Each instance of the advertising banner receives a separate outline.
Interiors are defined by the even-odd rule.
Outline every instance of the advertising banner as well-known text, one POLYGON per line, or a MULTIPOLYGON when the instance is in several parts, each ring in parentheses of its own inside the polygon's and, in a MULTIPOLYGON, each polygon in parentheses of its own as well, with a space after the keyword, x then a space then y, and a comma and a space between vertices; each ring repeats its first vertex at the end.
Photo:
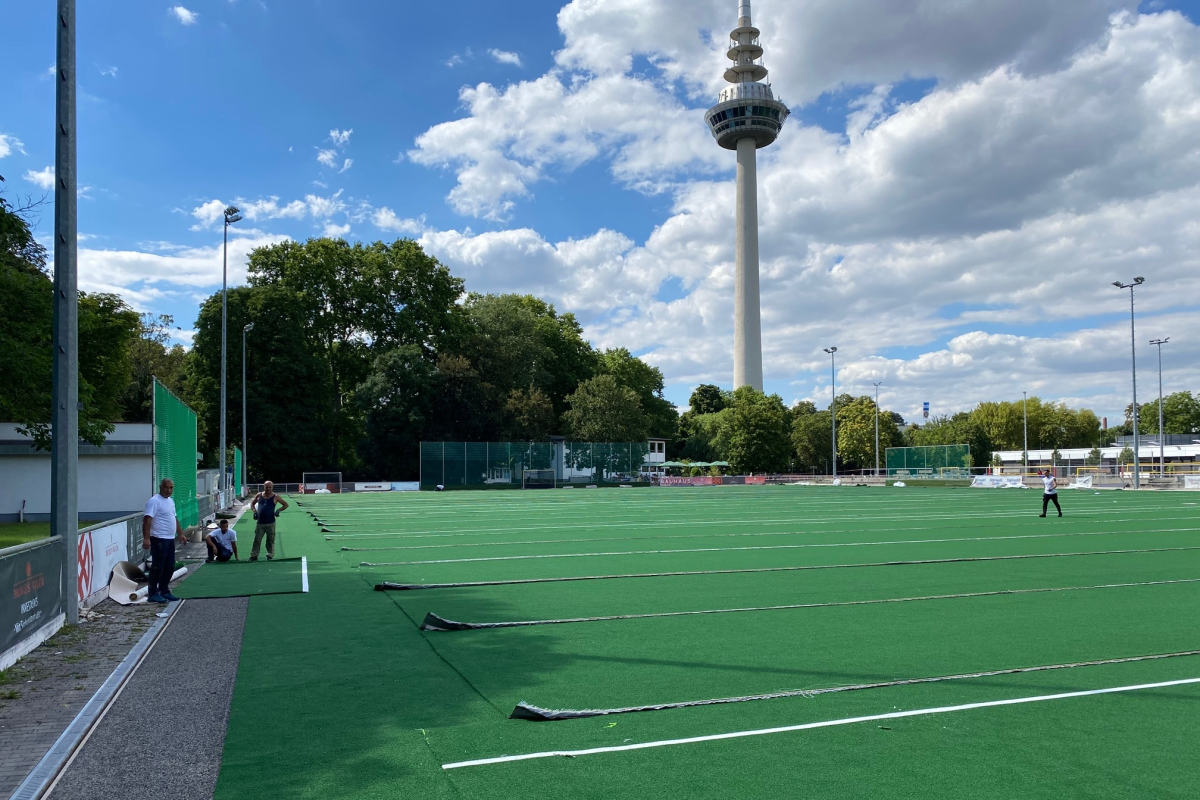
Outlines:
POLYGON ((391 486, 391 491, 420 491, 420 482, 393 482, 389 485, 391 486))
POLYGON ((60 628, 65 614, 65 604, 62 578, 63 568, 62 544, 59 539, 45 544, 20 551, 0 559, 0 670, 8 668, 21 656, 30 651, 60 628))
POLYGON ((747 476, 744 481, 746 485, 766 485, 766 476, 747 476))
POLYGON ((1189 475, 1184 477, 1184 489, 1200 489, 1200 475, 1189 475))
POLYGON ((1019 476, 987 475, 975 476, 972 480, 972 488, 1024 488, 1023 479, 1019 476))
POLYGON ((81 607, 93 596, 106 590, 114 566, 119 562, 129 560, 127 526, 124 521, 98 529, 80 532, 78 542, 78 595, 81 607))
POLYGON ((355 492, 384 492, 391 491, 391 483, 354 483, 355 492))
POLYGON ((692 477, 667 476, 660 479, 660 486, 710 486, 714 485, 714 478, 710 476, 692 477))

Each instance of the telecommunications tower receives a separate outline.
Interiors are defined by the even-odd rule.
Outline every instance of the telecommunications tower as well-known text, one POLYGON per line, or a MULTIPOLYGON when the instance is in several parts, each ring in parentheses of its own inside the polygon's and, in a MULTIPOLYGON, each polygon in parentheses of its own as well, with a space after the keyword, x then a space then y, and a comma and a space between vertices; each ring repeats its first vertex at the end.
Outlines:
POLYGON ((760 309, 756 150, 774 143, 790 111, 784 104, 774 98, 770 84, 763 82, 769 72, 762 63, 763 48, 759 44, 760 31, 752 25, 750 0, 740 0, 737 26, 730 34, 731 42, 727 55, 735 64, 725 71, 724 78, 732 85, 722 90, 718 103, 707 112, 706 119, 719 146, 737 152, 736 249, 734 358, 734 388, 749 385, 762 392, 763 381, 760 309))

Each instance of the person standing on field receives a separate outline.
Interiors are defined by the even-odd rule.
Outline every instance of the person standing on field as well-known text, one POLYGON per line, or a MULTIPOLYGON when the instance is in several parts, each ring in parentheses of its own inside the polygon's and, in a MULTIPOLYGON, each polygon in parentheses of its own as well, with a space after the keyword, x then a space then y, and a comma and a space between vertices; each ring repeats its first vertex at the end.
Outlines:
POLYGON ((165 477, 160 484, 159 492, 152 496, 146 503, 143 519, 143 548, 151 552, 151 563, 147 596, 148 602, 157 603, 175 602, 179 599, 170 592, 169 585, 174 570, 176 541, 181 545, 187 542, 183 530, 178 520, 172 495, 174 487, 173 481, 165 477))
POLYGON ((265 481, 263 491, 256 495, 252 502, 252 511, 256 524, 254 539, 250 559, 251 563, 258 560, 262 538, 266 535, 267 560, 273 560, 276 534, 276 519, 289 505, 283 498, 274 493, 272 481, 265 481))
POLYGON ((1058 511, 1058 517, 1063 516, 1057 493, 1057 483, 1056 478, 1052 475, 1050 470, 1038 470, 1044 485, 1043 505, 1043 509, 1040 517, 1046 517, 1046 513, 1050 502, 1052 502, 1058 511))

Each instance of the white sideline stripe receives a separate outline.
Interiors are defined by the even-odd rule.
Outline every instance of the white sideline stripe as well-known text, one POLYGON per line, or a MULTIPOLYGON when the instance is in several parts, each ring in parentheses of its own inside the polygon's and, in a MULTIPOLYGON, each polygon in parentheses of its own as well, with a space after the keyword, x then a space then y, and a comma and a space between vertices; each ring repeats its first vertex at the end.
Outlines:
POLYGON ((309 593, 309 586, 307 568, 307 558, 302 556, 302 593, 309 593))
POLYGON ((1164 682, 983 702, 847 718, 772 728, 657 741, 626 745, 575 750, 551 751, 448 763, 441 766, 445 770, 553 757, 575 757, 605 753, 619 752, 748 737, 855 724, 863 722, 888 720, 993 707, 1005 706, 1169 687, 1200 683, 1200 677, 1164 682))

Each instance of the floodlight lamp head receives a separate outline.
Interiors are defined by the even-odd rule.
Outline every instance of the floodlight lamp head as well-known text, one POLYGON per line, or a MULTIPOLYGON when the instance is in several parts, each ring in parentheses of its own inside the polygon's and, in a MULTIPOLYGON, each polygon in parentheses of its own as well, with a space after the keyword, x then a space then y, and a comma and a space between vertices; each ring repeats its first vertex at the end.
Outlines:
POLYGON ((243 219, 241 211, 236 206, 230 205, 224 211, 224 220, 226 225, 235 223, 243 219))
POLYGON ((251 331, 254 327, 254 323, 252 322, 247 324, 244 327, 244 332, 248 332, 251 331))
POLYGON ((837 348, 835 345, 834 347, 826 348, 823 350, 827 353, 832 354, 837 352, 837 348))
POLYGON ((1126 288, 1125 284, 1122 283, 1124 282, 1118 281, 1114 281, 1112 285, 1117 288, 1121 289, 1126 288))
POLYGON ((1139 276, 1134 279, 1134 283, 1137 285, 1141 285, 1145 282, 1145 278, 1139 276))

